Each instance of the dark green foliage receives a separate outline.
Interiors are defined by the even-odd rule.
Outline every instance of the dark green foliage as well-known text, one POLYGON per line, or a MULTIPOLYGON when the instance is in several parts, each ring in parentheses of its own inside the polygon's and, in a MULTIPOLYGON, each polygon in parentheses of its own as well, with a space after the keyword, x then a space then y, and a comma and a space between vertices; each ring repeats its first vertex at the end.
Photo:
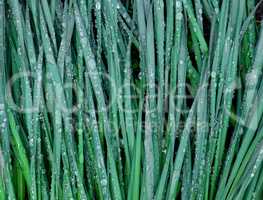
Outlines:
POLYGON ((259 21, 262 17, 262 1, 251 0, 65 0, 0 0, 0 199, 23 199, 42 200, 71 199, 166 200, 180 199, 187 200, 203 199, 208 200, 263 199, 263 83, 262 79, 263 59, 263 24, 259 21))

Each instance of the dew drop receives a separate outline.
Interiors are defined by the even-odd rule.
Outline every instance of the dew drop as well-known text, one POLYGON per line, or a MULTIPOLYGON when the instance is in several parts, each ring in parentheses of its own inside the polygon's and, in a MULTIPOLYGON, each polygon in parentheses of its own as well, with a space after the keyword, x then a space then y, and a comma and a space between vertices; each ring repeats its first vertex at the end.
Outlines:
POLYGON ((99 1, 97 1, 96 4, 96 9, 99 10, 101 9, 101 5, 99 1))

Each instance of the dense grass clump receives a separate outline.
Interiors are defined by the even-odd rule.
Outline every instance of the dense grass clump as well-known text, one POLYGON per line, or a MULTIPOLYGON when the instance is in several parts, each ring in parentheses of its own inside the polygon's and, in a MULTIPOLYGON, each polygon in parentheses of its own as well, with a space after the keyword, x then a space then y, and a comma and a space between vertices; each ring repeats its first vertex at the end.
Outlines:
POLYGON ((8 199, 55 200, 59 199, 144 200, 172 200, 176 199, 189 200, 220 200, 263 199, 263 81, 262 77, 263 59, 263 3, 257 0, 64 0, 0 0, 0 200, 8 199))

